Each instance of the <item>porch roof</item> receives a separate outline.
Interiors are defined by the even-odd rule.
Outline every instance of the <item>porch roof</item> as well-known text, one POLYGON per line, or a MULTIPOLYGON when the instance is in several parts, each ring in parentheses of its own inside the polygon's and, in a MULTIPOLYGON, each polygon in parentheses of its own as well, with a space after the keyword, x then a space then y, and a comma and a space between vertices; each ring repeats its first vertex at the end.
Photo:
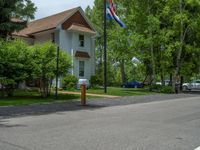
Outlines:
POLYGON ((95 32, 89 28, 86 27, 80 24, 74 24, 76 23, 73 24, 66 30, 71 31, 75 31, 87 33, 92 34, 96 34, 96 32, 95 32))
POLYGON ((90 58, 89 54, 87 53, 89 52, 77 51, 76 50, 75 57, 80 58, 90 58))

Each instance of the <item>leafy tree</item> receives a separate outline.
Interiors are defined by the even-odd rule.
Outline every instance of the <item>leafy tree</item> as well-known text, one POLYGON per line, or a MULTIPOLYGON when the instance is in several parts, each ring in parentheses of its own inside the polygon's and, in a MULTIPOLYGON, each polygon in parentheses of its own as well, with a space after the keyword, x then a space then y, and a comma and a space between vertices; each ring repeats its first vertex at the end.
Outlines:
MULTIPOLYGON (((42 97, 49 97, 51 90, 52 81, 56 76, 56 67, 57 49, 56 45, 49 42, 39 45, 29 46, 24 42, 20 40, 15 40, 7 41, 1 40, 0 43, 0 83, 3 96, 12 96, 14 90, 20 82, 33 80, 34 79, 38 79, 40 82, 40 89, 42 97)), ((68 70, 71 66, 71 62, 70 58, 67 53, 61 50, 60 52, 59 67, 59 73, 58 71, 59 76, 63 76, 67 74, 68 70)))
MULTIPOLYGON (((53 79, 55 79, 56 75, 56 69, 57 49, 56 45, 50 42, 47 42, 47 43, 35 45, 32 47, 33 51, 33 58, 35 62, 36 65, 37 63, 37 67, 35 70, 35 79, 38 79, 40 83, 40 88, 42 98, 43 97, 47 97, 49 96, 51 92, 51 88, 53 79)), ((71 66, 71 61, 70 57, 67 53, 62 50, 60 51, 59 64, 59 71, 58 73, 60 77, 66 75, 68 71, 68 70, 71 66)))
POLYGON ((30 52, 28 46, 25 42, 18 40, 12 41, 8 41, 6 42, 2 40, 0 42, 0 82, 3 92, 2 91, 3 96, 12 96, 13 92, 13 91, 19 82, 21 82, 27 79, 31 70, 31 57, 30 52))
MULTIPOLYGON (((175 91, 175 83, 179 81, 183 82, 184 76, 187 81, 193 76, 198 77, 200 70, 199 68, 200 64, 199 57, 200 44, 199 40, 200 36, 200 31, 199 27, 200 21, 200 3, 196 0, 169 0, 165 1, 155 0, 131 0, 127 1, 121 0, 115 0, 118 12, 125 22, 127 26, 127 30, 122 30, 116 26, 113 22, 108 22, 108 26, 107 30, 108 34, 108 71, 115 82, 119 81, 119 72, 122 80, 129 79, 136 79, 146 78, 153 83, 157 80, 163 80, 170 77, 172 81, 173 90, 175 91), (133 71, 138 68, 132 65, 131 59, 134 57, 138 58, 141 64, 139 65, 144 70, 140 71, 133 71), (135 73, 134 76, 131 77, 131 73, 135 73)), ((94 7, 91 9, 88 8, 86 12, 96 27, 101 36, 103 33, 103 2, 99 0, 95 0, 94 7)), ((102 73, 102 57, 103 41, 102 36, 98 40, 96 50, 99 69, 98 73, 102 73)))

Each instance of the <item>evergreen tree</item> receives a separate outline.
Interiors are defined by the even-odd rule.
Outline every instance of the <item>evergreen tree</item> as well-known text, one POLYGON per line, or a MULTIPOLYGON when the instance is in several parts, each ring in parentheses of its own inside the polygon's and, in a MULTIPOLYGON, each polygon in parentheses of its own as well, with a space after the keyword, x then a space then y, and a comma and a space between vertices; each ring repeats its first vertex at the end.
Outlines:
POLYGON ((0 0, 0 37, 5 39, 6 38, 14 32, 14 31, 24 29, 22 28, 26 27, 26 24, 29 19, 34 19, 34 14, 37 8, 35 6, 30 0, 0 0))

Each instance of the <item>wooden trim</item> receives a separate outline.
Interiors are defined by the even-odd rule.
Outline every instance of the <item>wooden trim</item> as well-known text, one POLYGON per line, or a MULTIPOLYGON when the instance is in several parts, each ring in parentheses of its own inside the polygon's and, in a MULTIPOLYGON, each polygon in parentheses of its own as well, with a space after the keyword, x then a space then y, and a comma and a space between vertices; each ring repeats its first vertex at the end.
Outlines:
POLYGON ((73 24, 78 24, 90 29, 93 30, 90 25, 89 25, 85 19, 79 11, 78 11, 75 13, 68 19, 62 24, 62 29, 66 30, 73 24))

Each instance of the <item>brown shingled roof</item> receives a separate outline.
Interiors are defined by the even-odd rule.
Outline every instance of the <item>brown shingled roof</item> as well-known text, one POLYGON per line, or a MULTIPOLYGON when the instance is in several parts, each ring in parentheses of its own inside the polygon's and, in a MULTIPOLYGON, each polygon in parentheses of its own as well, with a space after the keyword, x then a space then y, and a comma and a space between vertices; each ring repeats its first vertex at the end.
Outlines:
POLYGON ((75 57, 80 58, 90 58, 89 54, 86 52, 80 51, 76 51, 75 56, 75 57))
POLYGON ((71 16, 73 13, 79 9, 79 7, 75 8, 56 14, 51 16, 50 16, 37 20, 30 22, 25 29, 21 30, 18 32, 13 33, 14 35, 21 36, 26 36, 43 31, 44 31, 56 28, 57 26, 67 18, 71 16))

